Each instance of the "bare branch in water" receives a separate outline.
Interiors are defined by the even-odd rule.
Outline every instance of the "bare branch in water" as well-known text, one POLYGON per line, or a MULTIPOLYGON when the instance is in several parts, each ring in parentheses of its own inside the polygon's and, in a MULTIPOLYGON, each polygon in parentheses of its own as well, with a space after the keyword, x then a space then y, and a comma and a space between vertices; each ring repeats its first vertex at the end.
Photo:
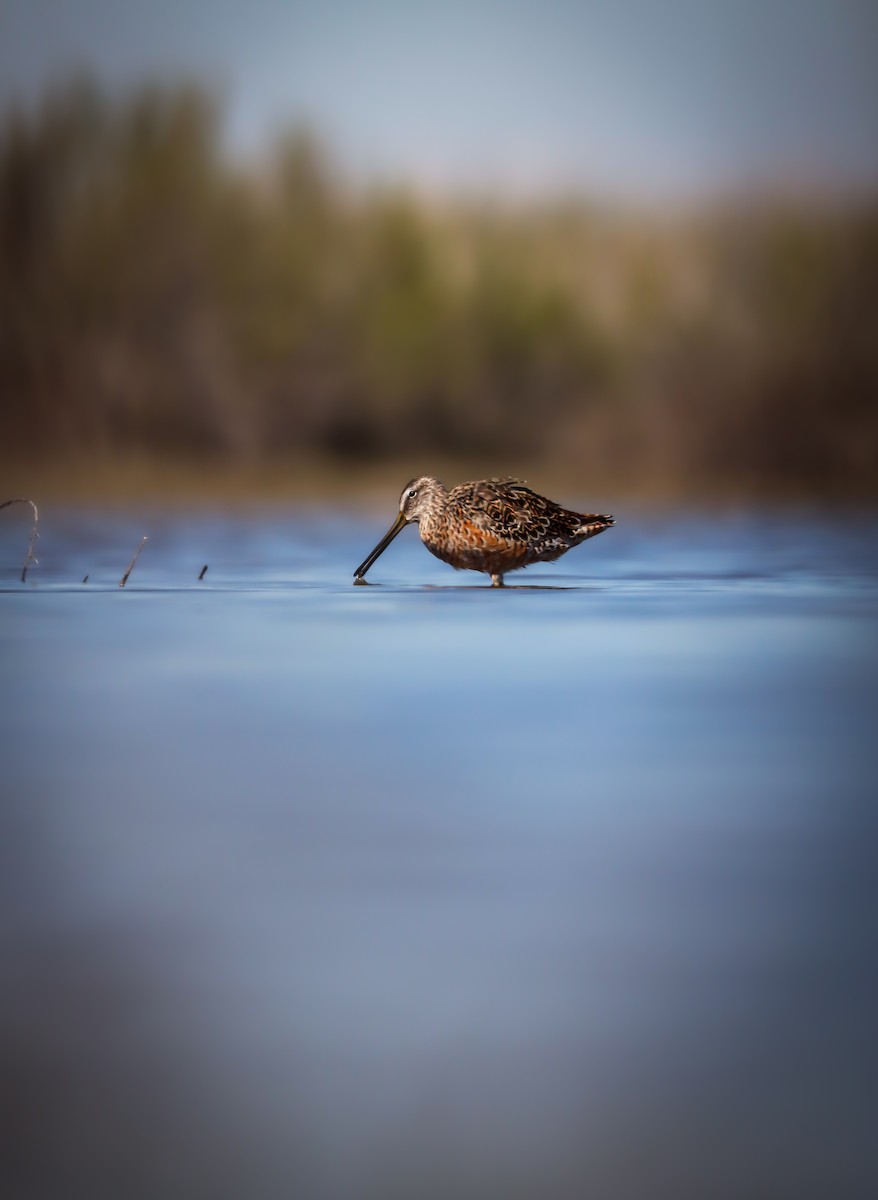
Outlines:
POLYGON ((205 564, 202 568, 198 578, 199 581, 203 580, 204 577, 208 569, 208 564, 205 564))
POLYGON ((18 497, 0 503, 0 509, 16 503, 30 504, 34 517, 34 521, 28 542, 27 552, 21 572, 21 582, 25 583, 28 566, 32 562, 38 565, 38 561, 33 553, 38 533, 39 512, 36 503, 30 499, 18 497))
POLYGON ((144 535, 127 568, 120 582, 119 587, 124 588, 128 580, 130 574, 142 550, 148 539, 148 535, 144 535))

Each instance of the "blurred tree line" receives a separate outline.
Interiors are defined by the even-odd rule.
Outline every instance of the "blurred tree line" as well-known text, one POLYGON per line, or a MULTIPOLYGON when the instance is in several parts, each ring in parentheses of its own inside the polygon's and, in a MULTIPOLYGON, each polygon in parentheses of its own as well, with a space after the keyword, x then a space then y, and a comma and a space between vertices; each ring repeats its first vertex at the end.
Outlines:
POLYGON ((259 166, 235 164, 221 151, 221 113, 211 96, 196 87, 151 87, 113 97, 86 79, 46 94, 34 108, 7 110, 0 131, 0 378, 4 451, 17 457, 138 452, 238 461, 303 456, 336 461, 481 457, 500 472, 511 459, 550 462, 624 484, 872 496, 878 491, 878 207, 873 201, 838 206, 740 205, 672 213, 614 211, 579 200, 515 206, 496 200, 433 201, 396 188, 347 187, 318 143, 302 132, 283 138, 259 166))

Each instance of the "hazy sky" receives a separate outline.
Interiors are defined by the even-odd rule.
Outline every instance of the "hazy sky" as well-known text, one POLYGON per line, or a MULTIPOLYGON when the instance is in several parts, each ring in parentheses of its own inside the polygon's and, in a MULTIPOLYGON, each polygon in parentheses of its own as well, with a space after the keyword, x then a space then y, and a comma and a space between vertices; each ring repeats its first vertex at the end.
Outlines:
POLYGON ((448 0, 237 0, 138 0, 0 0, 0 98, 28 97, 73 68, 89 66, 100 79, 116 84, 151 77, 196 76, 223 89, 229 141, 236 150, 257 151, 279 127, 309 119, 348 165, 441 185, 497 183, 521 192, 581 184, 630 193, 670 194, 751 186, 761 182, 840 186, 878 183, 878 2, 874 0, 448 0))

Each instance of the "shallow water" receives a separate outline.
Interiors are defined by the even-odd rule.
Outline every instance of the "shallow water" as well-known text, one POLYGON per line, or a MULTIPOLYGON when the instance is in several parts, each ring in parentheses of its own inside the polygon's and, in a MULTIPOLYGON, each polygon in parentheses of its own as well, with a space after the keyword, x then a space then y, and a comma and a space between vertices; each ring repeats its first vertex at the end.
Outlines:
POLYGON ((0 529, 3 798, 0 848, 2 1072, 12 1099, 13 1131, 7 1142, 14 1195, 401 1197, 878 1195, 873 1123, 878 1097, 875 817, 878 553, 872 516, 630 517, 555 564, 519 573, 501 593, 432 559, 408 530, 371 569, 369 587, 352 587, 350 573, 384 531, 383 520, 316 511, 243 517, 44 512, 37 566, 19 583, 27 520, 0 529), (117 584, 143 532, 151 535, 124 591, 117 584))

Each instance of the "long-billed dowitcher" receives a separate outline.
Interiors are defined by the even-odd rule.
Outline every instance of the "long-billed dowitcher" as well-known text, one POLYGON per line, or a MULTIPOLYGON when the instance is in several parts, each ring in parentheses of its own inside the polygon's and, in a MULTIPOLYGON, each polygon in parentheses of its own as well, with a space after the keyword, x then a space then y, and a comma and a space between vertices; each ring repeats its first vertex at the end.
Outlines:
POLYGON ((493 479, 463 483, 448 491, 443 483, 430 475, 410 480, 401 493, 398 515, 389 530, 353 574, 358 582, 408 522, 417 522, 422 542, 431 553, 456 568, 489 573, 494 587, 503 586, 503 574, 536 563, 553 561, 578 544, 614 525, 612 515, 582 514, 568 510, 513 479, 493 479))

